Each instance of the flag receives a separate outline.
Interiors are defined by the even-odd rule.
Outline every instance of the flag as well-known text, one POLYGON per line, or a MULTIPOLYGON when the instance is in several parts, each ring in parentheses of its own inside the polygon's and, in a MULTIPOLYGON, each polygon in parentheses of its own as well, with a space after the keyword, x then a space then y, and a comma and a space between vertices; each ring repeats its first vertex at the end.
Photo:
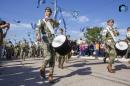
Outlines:
POLYGON ((65 31, 65 35, 66 33, 66 31, 67 29, 65 20, 63 16, 61 8, 59 6, 59 11, 61 15, 61 19, 62 19, 65 31))
POLYGON ((72 12, 72 16, 77 19, 77 18, 79 15, 79 11, 76 11, 76 10, 72 12))
POLYGON ((0 20, 2 20, 1 17, 0 20))
POLYGON ((31 23, 32 30, 33 29, 37 28, 36 27, 36 24, 31 23))
POLYGON ((84 32, 85 28, 80 28, 80 32, 84 32))
POLYGON ((57 5, 57 0, 54 0, 54 19, 57 19, 58 10, 57 5))
POLYGON ((38 3, 37 8, 39 8, 41 4, 47 3, 46 2, 46 0, 38 0, 38 3))

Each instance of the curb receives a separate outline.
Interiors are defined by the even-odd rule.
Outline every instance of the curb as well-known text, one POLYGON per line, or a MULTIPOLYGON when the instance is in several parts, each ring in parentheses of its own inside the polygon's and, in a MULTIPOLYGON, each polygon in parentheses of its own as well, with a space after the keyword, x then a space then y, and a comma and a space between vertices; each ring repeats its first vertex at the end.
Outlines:
MULTIPOLYGON (((82 58, 92 60, 97 60, 95 59, 99 60, 103 60, 104 57, 96 57, 98 58, 91 56, 83 56, 77 57, 79 56, 72 56, 72 58, 82 58)), ((115 61, 126 62, 130 61, 130 59, 122 58, 116 58, 115 61)), ((107 60, 108 60, 108 59, 107 58, 107 60)))

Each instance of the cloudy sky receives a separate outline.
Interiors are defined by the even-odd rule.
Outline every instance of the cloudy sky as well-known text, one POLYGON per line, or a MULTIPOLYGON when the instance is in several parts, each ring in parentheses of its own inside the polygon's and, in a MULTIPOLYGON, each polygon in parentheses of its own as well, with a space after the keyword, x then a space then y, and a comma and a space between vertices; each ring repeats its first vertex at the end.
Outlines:
MULTIPOLYGON (((101 26, 105 27, 106 22, 109 18, 113 18, 115 21, 115 27, 117 27, 119 32, 120 32, 120 39, 124 39, 126 34, 126 28, 130 26, 130 7, 128 7, 128 11, 126 12, 119 12, 118 7, 119 9, 119 5, 124 4, 127 6, 130 6, 130 0, 58 0, 58 6, 61 7, 63 16, 65 19, 67 26, 67 34, 70 34, 73 39, 77 39, 81 37, 82 36, 80 30, 82 28, 88 26, 86 27, 101 26), (76 18, 74 17, 73 13, 77 13, 75 14, 78 15, 76 18)), ((46 6, 51 6, 49 7, 53 8, 53 0, 46 0, 46 3, 40 6, 40 8, 37 8, 37 1, 39 0, 0 0, 1 1, 0 4, 1 11, 0 12, 0 18, 5 20, 11 23, 11 27, 6 38, 14 40, 12 39, 20 40, 24 38, 29 38, 27 34, 31 34, 31 38, 34 39, 34 31, 31 27, 31 24, 29 23, 34 23, 44 16, 44 10, 46 6), (21 21, 21 23, 16 23, 17 19, 21 21)), ((63 22, 61 22, 61 26, 60 27, 64 28, 63 22)))

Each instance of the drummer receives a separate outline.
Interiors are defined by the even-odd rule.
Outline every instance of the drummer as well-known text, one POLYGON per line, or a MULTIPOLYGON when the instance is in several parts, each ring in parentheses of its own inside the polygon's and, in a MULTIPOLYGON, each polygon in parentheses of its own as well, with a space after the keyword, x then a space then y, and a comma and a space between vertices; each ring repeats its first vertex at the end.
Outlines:
MULTIPOLYGON (((130 58, 130 27, 128 27, 127 30, 126 40, 128 44, 128 48, 127 52, 125 56, 125 58, 130 58)), ((129 63, 130 65, 130 60, 129 63)))
MULTIPOLYGON (((70 51, 69 53, 68 53, 65 55, 59 55, 58 53, 58 68, 64 69, 63 68, 65 67, 63 67, 65 60, 67 62, 70 58, 72 54, 70 51)), ((59 30, 60 34, 58 35, 65 35, 64 32, 64 31, 61 27, 59 30)), ((67 40, 71 41, 70 40, 70 36, 67 36, 67 40)), ((70 44, 71 44, 71 43, 70 42, 70 44)))
POLYGON ((106 58, 109 58, 109 62, 107 68, 108 72, 112 73, 116 72, 112 69, 112 64, 113 64, 116 57, 117 57, 114 45, 115 45, 114 39, 113 38, 111 34, 111 32, 114 36, 118 36, 120 34, 113 28, 114 22, 114 20, 113 19, 109 19, 107 22, 107 25, 105 29, 103 29, 103 33, 102 36, 103 40, 105 43, 106 48, 105 52, 105 56, 104 60, 106 60, 106 58))
MULTIPOLYGON (((63 65, 65 61, 65 55, 59 55, 57 52, 58 62, 58 68, 59 68, 63 69, 63 65)), ((61 28, 60 27, 58 35, 64 35, 64 30, 61 28)))
MULTIPOLYGON (((72 51, 67 54, 65 59, 66 63, 68 62, 72 55, 72 51)), ((67 35, 67 40, 69 40, 69 43, 72 49, 73 45, 73 44, 71 40, 70 39, 70 35, 67 35)))
MULTIPOLYGON (((10 24, 3 20, 0 20, 0 60, 2 56, 2 52, 4 41, 4 39, 10 27, 10 24), (5 32, 5 34, 3 30, 7 30, 5 32)), ((1 61, 0 62, 0 66, 2 66, 1 61)))
POLYGON ((50 67, 48 78, 49 82, 53 82, 53 74, 55 62, 55 52, 51 45, 52 41, 54 37, 54 30, 53 30, 54 28, 59 26, 59 23, 55 20, 51 18, 52 13, 52 9, 50 7, 46 7, 45 12, 44 18, 39 20, 36 26, 36 37, 37 41, 43 42, 42 43, 42 47, 44 50, 44 59, 42 65, 41 64, 40 74, 43 79, 46 78, 45 73, 45 69, 47 64, 49 63, 49 67, 50 67))

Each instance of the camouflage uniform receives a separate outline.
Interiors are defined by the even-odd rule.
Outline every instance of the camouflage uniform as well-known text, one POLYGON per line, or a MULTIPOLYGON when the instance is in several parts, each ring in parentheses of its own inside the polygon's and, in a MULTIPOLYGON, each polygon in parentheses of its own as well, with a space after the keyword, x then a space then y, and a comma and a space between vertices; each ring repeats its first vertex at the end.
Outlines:
POLYGON ((13 53, 13 45, 11 41, 9 41, 6 45, 5 49, 6 47, 6 58, 8 59, 12 59, 13 53))
POLYGON ((21 44, 21 49, 20 58, 21 56, 22 60, 26 60, 25 59, 28 55, 27 56, 28 52, 28 45, 26 41, 23 41, 25 42, 21 44))
POLYGON ((57 54, 58 62, 58 67, 62 69, 63 69, 63 66, 65 59, 66 56, 65 55, 61 55, 57 54))
POLYGON ((70 52, 66 55, 65 60, 67 63, 68 61, 71 57, 72 56, 72 52, 70 52))
POLYGON ((130 58, 130 38, 127 37, 126 41, 128 42, 128 49, 126 53, 125 58, 130 58))
MULTIPOLYGON (((105 53, 105 59, 109 57, 110 61, 109 60, 109 64, 113 64, 115 59, 117 56, 117 54, 115 48, 115 43, 110 33, 106 28, 105 30, 104 28, 103 33, 106 33, 102 35, 103 41, 104 41, 106 46, 105 53)), ((113 28, 109 30, 112 31, 114 33, 116 33, 115 29, 113 28)), ((120 34, 115 34, 117 35, 113 34, 116 36, 120 34)))
POLYGON ((37 57, 44 57, 44 49, 42 47, 42 43, 40 42, 38 42, 37 47, 37 57))
MULTIPOLYGON (((65 60, 66 62, 71 58, 72 54, 72 52, 69 52, 66 56, 65 60)), ((70 40, 70 36, 68 34, 67 38, 69 41, 69 45, 71 46, 71 50, 73 46, 73 42, 70 40)))
POLYGON ((20 53, 20 46, 17 42, 15 45, 15 57, 18 58, 20 53))
POLYGON ((63 65, 65 61, 67 63, 70 58, 72 55, 72 53, 70 51, 69 53, 65 55, 61 55, 57 53, 58 63, 58 67, 62 69, 63 69, 63 65))
POLYGON ((35 57, 36 53, 36 47, 34 43, 32 43, 30 47, 30 52, 29 57, 35 57))
POLYGON ((3 32, 1 28, 0 29, 0 59, 2 55, 2 51, 3 45, 2 47, 3 43, 3 32))
MULTIPOLYGON (((54 37, 54 35, 52 35, 49 29, 43 20, 39 20, 37 24, 36 31, 36 36, 42 39, 39 40, 43 42, 42 44, 42 48, 44 51, 44 58, 41 68, 41 70, 45 72, 46 65, 49 63, 50 70, 49 71, 50 74, 53 74, 55 62, 55 52, 51 45, 52 41, 54 37)), ((54 27, 58 27, 59 23, 52 19, 48 19, 48 20, 53 27, 54 29, 54 27)))

